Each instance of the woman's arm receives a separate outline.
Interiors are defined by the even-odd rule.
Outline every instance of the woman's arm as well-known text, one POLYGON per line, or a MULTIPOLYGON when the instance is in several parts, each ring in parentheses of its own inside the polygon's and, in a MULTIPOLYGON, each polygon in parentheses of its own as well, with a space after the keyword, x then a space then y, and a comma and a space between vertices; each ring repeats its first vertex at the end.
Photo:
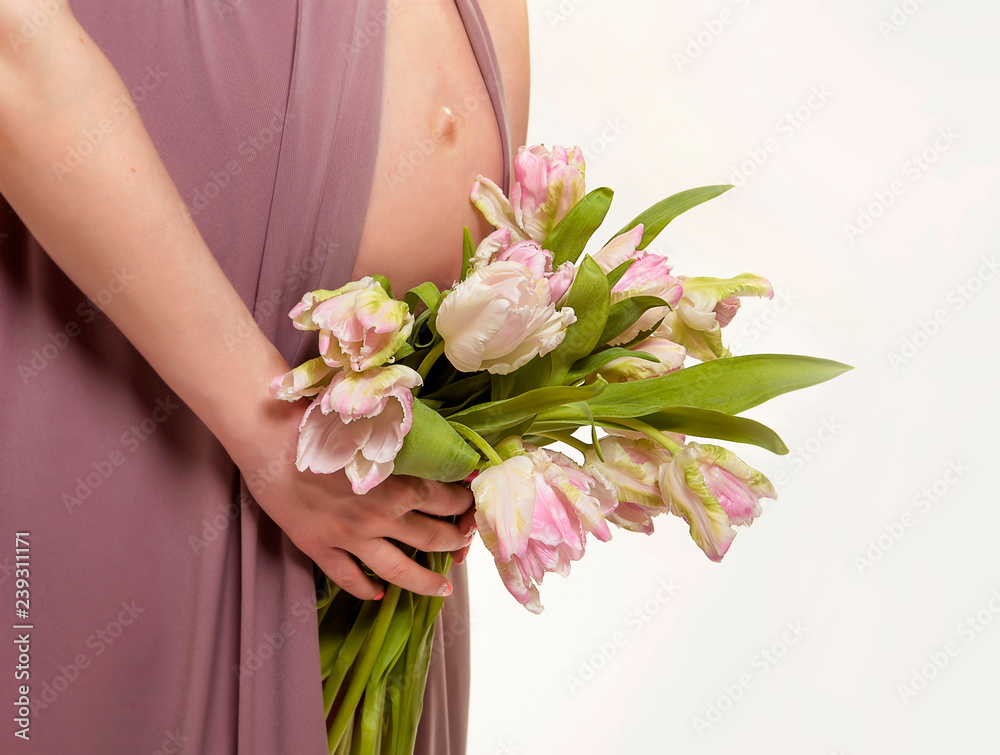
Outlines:
MULTIPOLYGON (((132 102, 124 83, 73 16, 65 1, 0 0, 0 191, 55 262, 87 296, 97 293, 114 272, 127 271, 129 282, 104 311, 164 379, 212 431, 247 475, 293 448, 303 407, 272 400, 266 391, 271 378, 289 369, 286 362, 264 335, 207 248, 138 117, 117 120, 91 154, 69 172, 52 169, 84 132, 110 119, 113 102, 132 102), (27 18, 44 7, 55 14, 38 34, 15 46, 11 41, 27 18), (237 328, 250 333, 236 352, 228 348, 223 336, 237 328)), ((455 551, 467 544, 458 527, 425 515, 465 514, 461 529, 471 529, 471 494, 459 487, 392 478, 366 497, 354 497, 344 476, 301 473, 288 463, 285 472, 264 489, 253 491, 260 504, 293 541, 342 587, 360 597, 374 597, 382 587, 366 577, 346 552, 357 554, 377 575, 416 592, 435 595, 446 587, 446 579, 415 564, 383 538, 392 537, 424 550, 455 551)))

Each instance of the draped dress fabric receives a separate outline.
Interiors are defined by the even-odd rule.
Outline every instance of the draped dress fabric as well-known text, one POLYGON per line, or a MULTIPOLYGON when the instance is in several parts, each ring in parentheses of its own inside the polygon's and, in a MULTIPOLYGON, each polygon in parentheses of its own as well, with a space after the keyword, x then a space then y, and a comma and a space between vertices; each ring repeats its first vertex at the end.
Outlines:
MULTIPOLYGON (((0 604, 14 606, 14 532, 26 532, 30 550, 30 739, 18 751, 46 753, 326 753, 320 680, 313 565, 256 504, 250 492, 269 472, 245 481, 213 435, 177 398, 100 310, 131 279, 128 267, 110 272, 107 287, 88 300, 55 266, 5 202, 0 203, 0 604)), ((195 223, 261 328, 292 364, 315 348, 314 336, 291 329, 286 314, 305 291, 344 285, 351 273, 365 217, 378 143, 385 56, 386 1, 205 0, 157 4, 78 0, 72 10, 120 74, 195 223)), ((416 752, 443 755, 465 753, 469 681, 468 604, 464 567, 451 567, 455 589, 439 619, 416 752)), ((510 143, 499 67, 481 10, 474 0, 456 0, 493 106, 501 136, 505 187, 509 181, 510 143)), ((0 643, 4 699, 10 701, 17 650, 9 637, 0 643)), ((137 115, 124 102, 107 103, 112 124, 137 115)), ((83 133, 80 144, 69 146, 65 166, 87 151, 83 133)), ((227 333, 227 348, 240 349, 241 332, 227 333)), ((13 739, 9 714, 3 737, 13 739)))

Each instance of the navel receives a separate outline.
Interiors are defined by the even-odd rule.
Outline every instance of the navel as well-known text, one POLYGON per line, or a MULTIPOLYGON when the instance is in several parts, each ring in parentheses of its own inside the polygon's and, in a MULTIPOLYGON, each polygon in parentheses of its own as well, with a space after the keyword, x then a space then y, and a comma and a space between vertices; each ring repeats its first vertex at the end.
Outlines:
POLYGON ((442 106, 435 114, 434 119, 434 128, 432 134, 433 140, 437 143, 449 142, 454 141, 456 130, 457 120, 451 109, 446 106, 442 106))

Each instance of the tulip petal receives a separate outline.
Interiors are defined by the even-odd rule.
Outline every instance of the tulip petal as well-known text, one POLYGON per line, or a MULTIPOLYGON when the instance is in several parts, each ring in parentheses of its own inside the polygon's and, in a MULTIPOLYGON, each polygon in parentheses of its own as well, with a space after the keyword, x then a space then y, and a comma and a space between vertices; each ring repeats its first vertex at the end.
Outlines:
POLYGON ((529 238, 517 223, 511 203, 498 186, 490 179, 480 175, 472 187, 471 198, 473 203, 487 221, 496 228, 508 228, 512 241, 521 241, 529 238))
POLYGON ((326 414, 315 410, 321 404, 318 398, 312 402, 305 412, 300 428, 297 449, 296 467, 300 471, 310 470, 316 473, 332 473, 343 469, 355 454, 359 446, 358 435, 364 435, 364 428, 345 423, 338 414, 326 414))
POLYGON ((365 458, 360 454, 356 454, 346 466, 345 471, 348 478, 352 483, 352 488, 355 494, 361 495, 365 494, 389 477, 394 469, 391 461, 385 463, 371 461, 365 458))
POLYGON ((471 484, 477 508, 496 535, 497 541, 495 556, 502 561, 507 562, 515 555, 524 555, 531 530, 536 493, 532 461, 524 456, 515 456, 498 465, 492 466, 482 471, 471 484))
POLYGON ((334 370, 324 362, 323 358, 315 358, 304 363, 284 374, 275 378, 270 385, 270 393, 273 398, 289 401, 295 401, 303 397, 316 396, 332 379, 334 370))
POLYGON ((702 476, 697 460, 687 453, 690 447, 682 450, 683 456, 677 455, 661 469, 659 483, 668 501, 671 512, 687 521, 692 538, 711 560, 718 562, 722 560, 736 535, 735 530, 731 527, 726 513, 712 494, 702 476))

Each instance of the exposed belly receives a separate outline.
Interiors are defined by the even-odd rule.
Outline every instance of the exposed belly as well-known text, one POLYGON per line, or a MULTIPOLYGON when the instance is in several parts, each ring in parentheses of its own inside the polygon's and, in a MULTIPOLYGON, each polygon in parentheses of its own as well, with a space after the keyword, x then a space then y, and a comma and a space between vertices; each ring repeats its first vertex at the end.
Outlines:
MULTIPOLYGON (((502 151, 497 119, 464 27, 454 0, 406 0, 391 4, 386 34, 386 67, 380 138, 369 204, 353 277, 379 272, 389 278, 397 296, 426 279, 447 288, 459 275, 463 226, 468 226, 477 241, 492 230, 479 216, 468 197, 478 173, 502 184, 502 151)), ((526 62, 504 60, 504 47, 497 46, 502 70, 526 71, 526 62)), ((526 111, 527 81, 506 96, 524 98, 516 112, 526 111)))

